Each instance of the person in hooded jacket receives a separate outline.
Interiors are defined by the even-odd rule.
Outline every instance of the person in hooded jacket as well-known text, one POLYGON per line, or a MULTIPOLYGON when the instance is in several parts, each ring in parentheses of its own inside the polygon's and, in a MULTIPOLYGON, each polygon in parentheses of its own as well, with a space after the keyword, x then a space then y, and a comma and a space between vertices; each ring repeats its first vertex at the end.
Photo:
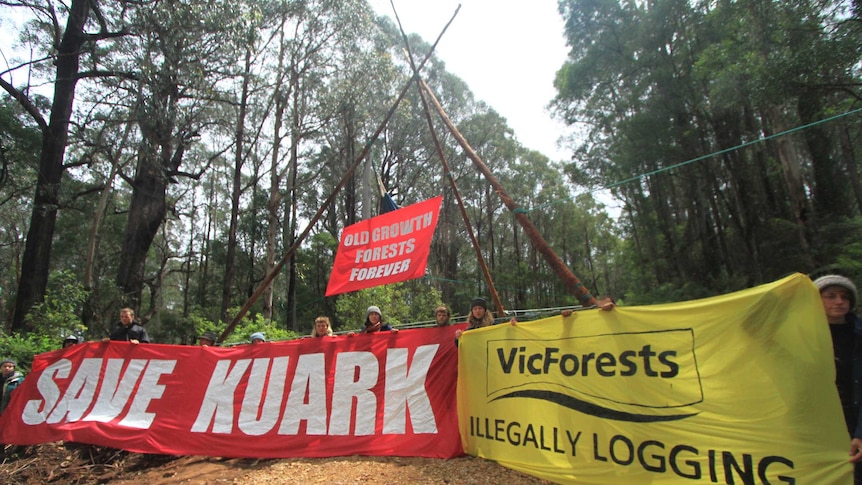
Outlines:
POLYGON ((24 375, 15 369, 17 364, 14 360, 6 359, 0 362, 0 380, 2 380, 2 384, 0 384, 0 413, 1 415, 8 405, 13 392, 24 379, 24 375))

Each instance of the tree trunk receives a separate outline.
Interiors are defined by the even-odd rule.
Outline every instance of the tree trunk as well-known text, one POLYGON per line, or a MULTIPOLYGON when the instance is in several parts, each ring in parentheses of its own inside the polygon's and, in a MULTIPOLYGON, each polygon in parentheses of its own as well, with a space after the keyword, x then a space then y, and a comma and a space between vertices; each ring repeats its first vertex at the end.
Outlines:
MULTIPOLYGON (((169 140, 161 140, 160 153, 156 154, 150 149, 144 148, 139 155, 132 196, 119 266, 117 282, 123 293, 121 304, 139 310, 144 286, 145 265, 148 253, 157 232, 165 218, 167 209, 166 198, 167 181, 164 168, 171 162, 165 161, 163 157, 171 158, 168 152, 170 148, 169 140)), ((151 139, 144 142, 144 146, 157 141, 151 139)))
MULTIPOLYGON (((296 240, 296 227, 298 199, 297 181, 298 173, 298 149, 301 138, 301 121, 299 89, 297 83, 292 83, 294 97, 291 136, 291 144, 290 167, 288 179, 290 210, 290 217, 286 224, 287 236, 286 247, 292 247, 296 240)), ((296 254, 290 255, 287 288, 287 308, 289 319, 291 323, 290 328, 295 332, 299 333, 299 323, 297 319, 297 303, 296 299, 297 277, 296 254)))
POLYGON ((862 183, 859 176, 854 147, 850 137, 849 128, 845 120, 839 121, 838 134, 840 140, 841 154, 841 159, 844 171, 846 172, 855 198, 857 207, 862 207, 862 183))
POLYGON ((228 311, 231 301, 232 288, 234 281, 237 238, 238 215, 242 188, 242 169, 244 162, 244 154, 245 118, 246 118, 250 77, 251 51, 247 47, 245 59, 245 67, 235 137, 236 143, 231 201, 231 209, 225 267, 222 288, 221 317, 224 321, 228 321, 228 311))
POLYGON ((209 305, 209 299, 210 263, 210 256, 211 240, 215 232, 216 220, 218 211, 217 207, 216 186, 215 179, 211 178, 209 182, 209 187, 206 207, 208 207, 205 234, 203 234, 203 241, 202 248, 200 252, 199 263, 198 293, 197 304, 202 308, 207 308, 209 305))
POLYGON ((187 249, 184 265, 184 272, 183 277, 184 281, 183 290, 183 302, 182 317, 188 317, 192 298, 191 281, 193 264, 194 260, 195 244, 200 242, 198 240, 199 235, 195 232, 197 217, 197 211, 193 209, 196 207, 196 193, 193 189, 192 194, 192 209, 189 222, 189 227, 187 249))
POLYGON ((823 125, 815 124, 823 111, 822 102, 817 92, 813 89, 804 89, 798 101, 800 119, 803 124, 810 125, 802 132, 811 158, 811 163, 814 180, 813 201, 816 217, 820 220, 849 217, 851 212, 848 202, 845 180, 846 176, 839 164, 831 154, 833 144, 830 139, 829 132, 823 125))
MULTIPOLYGON (((274 95, 276 99, 275 104, 273 132, 274 139, 270 163, 270 181, 269 196, 267 202, 267 235, 265 253, 265 271, 267 275, 275 268, 276 252, 276 243, 279 231, 279 209, 283 197, 280 192, 281 178, 279 168, 280 152, 282 137, 281 131, 282 123, 282 118, 284 114, 285 103, 282 97, 280 81, 276 86, 274 95)), ((263 313, 265 318, 272 319, 273 295, 273 287, 271 283, 264 292, 263 313)))
POLYGON ((15 331, 27 330, 24 318, 33 305, 43 300, 47 285, 50 266, 51 250, 57 215, 61 180, 64 171, 63 163, 68 136, 68 130, 78 77, 80 48, 87 39, 84 35, 83 28, 91 8, 91 0, 72 0, 65 30, 57 50, 55 88, 49 123, 43 131, 38 176, 32 211, 22 263, 22 271, 16 298, 15 310, 11 328, 15 331))

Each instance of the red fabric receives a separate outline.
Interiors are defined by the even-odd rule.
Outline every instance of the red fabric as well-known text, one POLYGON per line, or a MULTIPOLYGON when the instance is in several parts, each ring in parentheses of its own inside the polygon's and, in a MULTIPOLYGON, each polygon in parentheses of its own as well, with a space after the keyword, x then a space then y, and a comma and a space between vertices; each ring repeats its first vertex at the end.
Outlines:
POLYGON ((114 342, 82 344, 36 356, 31 373, 13 394, 9 407, 0 418, 0 442, 24 445, 64 440, 95 444, 146 453, 272 458, 283 457, 318 457, 352 455, 409 456, 448 458, 463 454, 458 428, 455 394, 457 375, 457 354, 453 339, 456 326, 299 340, 224 348, 114 342))
POLYGON ((437 222, 442 195, 351 225, 344 229, 326 291, 327 296, 418 278, 424 276, 432 238, 437 222))

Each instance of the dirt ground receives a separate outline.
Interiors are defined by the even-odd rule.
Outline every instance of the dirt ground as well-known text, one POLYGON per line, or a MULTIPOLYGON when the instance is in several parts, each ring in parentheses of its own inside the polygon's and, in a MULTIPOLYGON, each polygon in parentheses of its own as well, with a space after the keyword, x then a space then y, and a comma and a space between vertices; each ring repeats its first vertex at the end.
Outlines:
POLYGON ((381 457, 366 457, 358 456, 309 459, 305 458, 266 460, 140 454, 109 448, 71 443, 54 443, 27 447, 5 446, 0 463, 0 484, 57 484, 62 485, 107 484, 131 485, 204 484, 382 484, 549 484, 549 482, 506 468, 494 462, 468 456, 445 460, 425 458, 381 457))

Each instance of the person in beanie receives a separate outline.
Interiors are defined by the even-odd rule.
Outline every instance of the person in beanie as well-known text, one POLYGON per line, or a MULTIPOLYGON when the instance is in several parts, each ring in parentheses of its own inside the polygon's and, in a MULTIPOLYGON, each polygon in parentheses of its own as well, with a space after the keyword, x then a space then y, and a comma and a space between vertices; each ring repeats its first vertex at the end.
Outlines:
POLYGON ((80 342, 79 341, 78 337, 75 335, 70 335, 66 337, 65 338, 62 344, 62 348, 66 348, 70 346, 76 345, 80 342))
POLYGON ((15 370, 16 362, 10 359, 5 359, 0 364, 0 380, 2 380, 2 384, 0 384, 0 415, 5 410, 9 403, 12 393, 24 379, 24 375, 20 372, 15 370))
POLYGON ((386 331, 396 331, 388 323, 384 323, 382 314, 378 306, 368 306, 366 313, 366 319, 361 333, 372 333, 383 330, 386 331))
POLYGON ((261 344, 266 342, 266 340, 263 332, 255 332, 251 334, 250 339, 250 343, 253 344, 261 344))
POLYGON ((856 286, 849 278, 834 274, 820 277, 814 280, 814 285, 818 288, 831 333, 836 372, 836 382, 847 428, 851 438, 850 449, 850 461, 854 463, 854 484, 862 485, 862 423, 861 408, 856 396, 862 396, 862 387, 859 382, 862 378, 862 321, 853 312, 858 301, 858 292, 856 286))
MULTIPOLYGON (((468 326, 464 331, 470 330, 476 328, 486 327, 494 324, 494 317, 488 312, 486 300, 478 296, 471 301, 471 308, 467 320, 468 326)), ((455 338, 458 339, 463 332, 460 330, 455 331, 455 338)))

